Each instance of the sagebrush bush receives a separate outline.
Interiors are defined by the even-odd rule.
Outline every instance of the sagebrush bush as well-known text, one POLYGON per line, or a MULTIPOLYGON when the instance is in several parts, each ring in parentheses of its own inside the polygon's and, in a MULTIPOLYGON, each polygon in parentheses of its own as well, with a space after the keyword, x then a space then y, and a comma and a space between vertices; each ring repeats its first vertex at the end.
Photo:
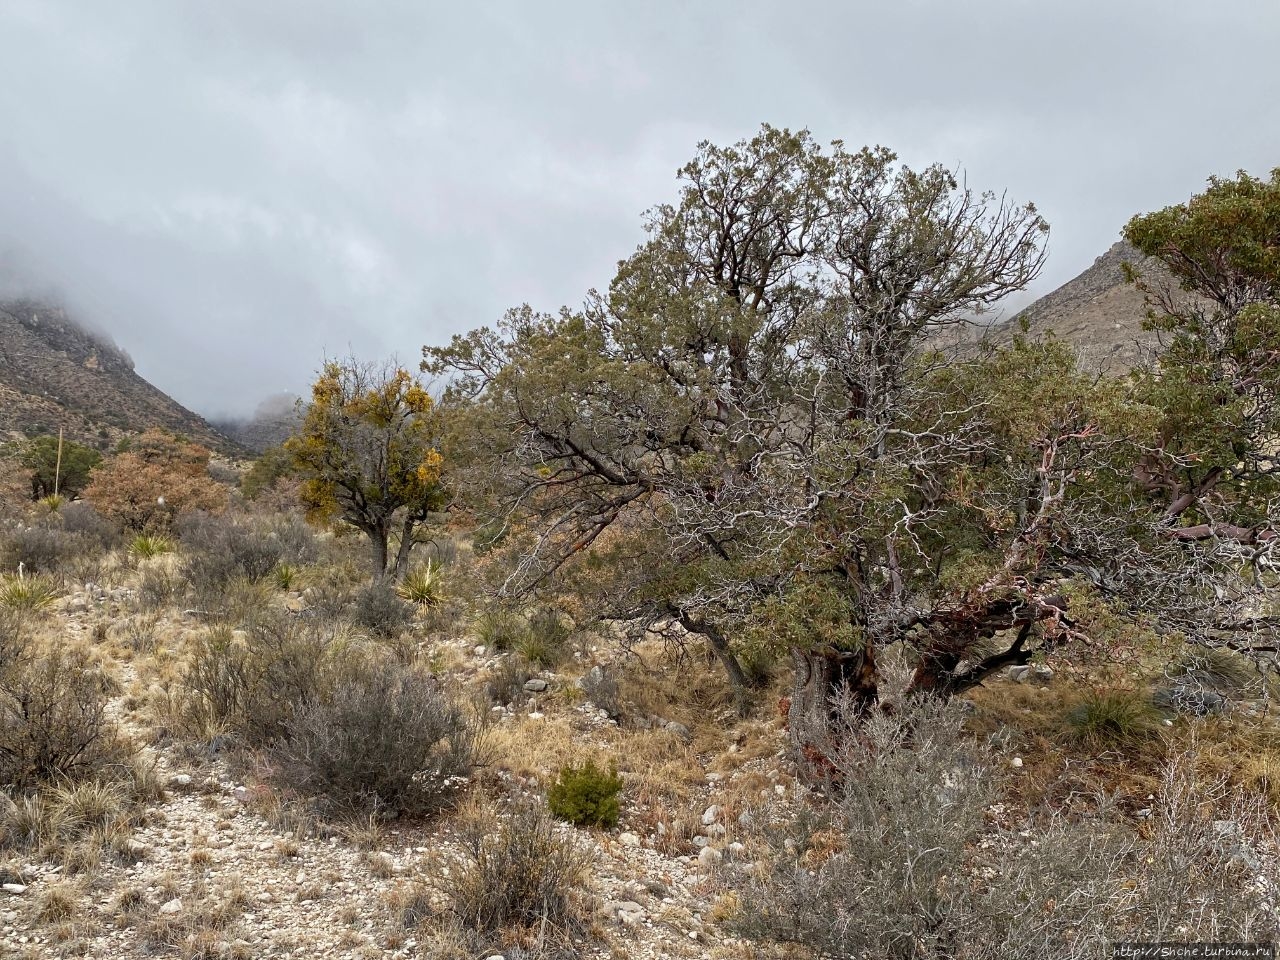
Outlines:
POLYGON ((554 820, 539 806, 525 802, 501 819, 478 813, 464 819, 461 829, 463 864, 449 872, 442 882, 452 901, 453 910, 465 926, 490 936, 515 929, 543 933, 562 934, 580 931, 585 924, 586 872, 591 860, 571 839, 558 834, 554 820))
POLYGON ((20 564, 24 572, 31 574, 49 574, 65 572, 78 560, 88 554, 100 552, 87 537, 61 529, 54 517, 52 521, 33 525, 18 525, 0 532, 0 571, 11 572, 18 571, 20 564))
POLYGON ((379 638, 393 638, 409 628, 414 618, 413 608, 400 597, 392 586, 384 583, 375 583, 357 590, 350 598, 346 613, 353 626, 379 638))
POLYGON ((964 736, 960 707, 914 698, 903 703, 894 715, 876 714, 857 730, 851 722, 834 754, 829 789, 833 806, 793 819, 781 833, 771 836, 776 853, 768 876, 750 875, 740 887, 742 929, 752 936, 801 943, 822 954, 892 958, 942 957, 962 928, 963 884, 951 880, 963 876, 967 852, 983 824, 984 810, 994 797, 985 755, 964 736))
POLYGON ((470 774, 476 757, 476 735, 461 707, 436 679, 394 663, 349 663, 329 695, 300 707, 288 721, 278 752, 289 774, 289 782, 299 789, 326 799, 333 806, 345 812, 390 812, 417 815, 432 814, 451 802, 470 774))
POLYGON ((65 505, 58 511, 62 529, 69 534, 80 536, 101 550, 113 549, 121 543, 122 533, 120 526, 102 515, 89 503, 82 501, 76 501, 65 505))
POLYGON ((35 652, 23 660, 0 669, 0 782, 22 791, 42 783, 62 781, 76 782, 102 774, 107 768, 125 763, 134 751, 107 714, 108 699, 117 691, 113 682, 77 648, 54 648, 35 652))
POLYGON ((291 520, 268 524, 225 516, 214 516, 198 512, 178 518, 175 528, 188 556, 185 568, 187 577, 198 595, 216 595, 234 580, 241 579, 256 583, 271 577, 282 564, 302 564, 312 561, 316 554, 314 537, 291 520))
POLYGON ((557 779, 548 792, 548 807, 553 815, 577 826, 611 828, 617 825, 620 814, 619 795, 623 785, 615 767, 605 772, 590 760, 581 766, 570 766, 561 769, 557 779))
POLYGON ((255 620, 242 634, 225 627, 216 627, 197 638, 180 679, 180 692, 168 718, 178 734, 205 743, 216 736, 230 734, 252 747, 270 745, 281 739, 293 714, 325 696, 332 682, 328 659, 332 636, 323 625, 275 616, 255 620))
POLYGON ((739 908, 733 922, 746 936, 795 943, 825 955, 883 957, 892 960, 983 960, 997 955, 1039 960, 1081 960, 1105 955, 1115 941, 1272 941, 1279 930, 1267 898, 1280 882, 1274 821, 1261 801, 1197 777, 1194 757, 1170 766, 1141 831, 1102 794, 1068 813, 1033 812, 1031 822, 1006 831, 983 820, 995 793, 986 749, 965 739, 959 706, 909 700, 894 716, 877 715, 863 726, 849 725, 827 791, 831 801, 792 815, 782 827, 764 831, 774 850, 767 871, 739 868, 735 880, 739 908))

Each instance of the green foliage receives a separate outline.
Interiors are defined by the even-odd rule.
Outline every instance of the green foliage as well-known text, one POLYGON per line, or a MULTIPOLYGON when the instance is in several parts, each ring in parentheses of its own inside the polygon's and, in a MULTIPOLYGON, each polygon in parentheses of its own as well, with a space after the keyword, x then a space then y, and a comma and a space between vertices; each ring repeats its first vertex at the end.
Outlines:
POLYGON ((424 564, 410 568, 397 586, 397 593, 404 600, 419 606, 430 607, 438 604, 444 599, 443 580, 443 569, 429 560, 424 564))
POLYGON ((133 556, 140 559, 152 558, 164 554, 172 552, 173 544, 169 538, 156 534, 138 534, 129 543, 129 553, 133 556))
POLYGON ((17 612, 36 612, 49 609, 63 594, 53 579, 42 575, 32 576, 0 576, 0 607, 17 612))
POLYGON ((90 473, 101 461, 101 454, 92 448, 67 440, 62 442, 61 461, 59 466, 59 439, 55 436, 40 436, 29 441, 23 453, 22 464, 31 471, 30 479, 33 501, 58 493, 72 499, 83 490, 89 481, 90 473))
POLYGON ((606 772, 597 767, 593 761, 587 761, 583 766, 562 768, 557 779, 548 792, 548 806, 553 815, 574 825, 610 828, 616 826, 620 813, 619 795, 623 785, 615 766, 606 772))
POLYGON ((312 390, 312 399, 298 434, 286 441, 285 448, 303 481, 302 498, 310 519, 317 521, 339 519, 362 531, 370 539, 374 580, 382 579, 390 569, 396 579, 407 570, 418 526, 445 501, 440 483, 443 460, 439 452, 432 400, 422 384, 401 368, 382 369, 353 361, 326 363, 312 390), (399 530, 400 548, 395 558, 388 558, 388 545, 394 528, 399 530))
POLYGON ((293 468, 292 456, 283 446, 271 447, 262 453, 240 480, 241 489, 246 499, 254 500, 265 491, 274 488, 278 481, 290 475, 293 468))
POLYGON ((1087 693, 1080 703, 1069 711, 1066 718, 1072 737, 1089 746, 1098 749, 1130 749, 1151 740, 1156 734, 1155 714, 1147 699, 1138 693, 1118 690, 1098 690, 1087 693))

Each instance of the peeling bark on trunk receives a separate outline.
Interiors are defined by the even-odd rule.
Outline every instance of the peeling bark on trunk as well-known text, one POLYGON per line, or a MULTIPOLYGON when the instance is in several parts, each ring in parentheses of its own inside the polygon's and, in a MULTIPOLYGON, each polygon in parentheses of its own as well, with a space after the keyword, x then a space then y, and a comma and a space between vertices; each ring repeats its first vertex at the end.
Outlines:
POLYGON ((868 644, 862 651, 852 652, 830 648, 811 650, 792 648, 791 653, 795 667, 793 692, 788 710, 789 734, 794 755, 803 776, 809 779, 821 779, 830 771, 841 728, 864 718, 879 705, 878 678, 874 648, 868 644), (851 712, 840 715, 845 704, 851 712))

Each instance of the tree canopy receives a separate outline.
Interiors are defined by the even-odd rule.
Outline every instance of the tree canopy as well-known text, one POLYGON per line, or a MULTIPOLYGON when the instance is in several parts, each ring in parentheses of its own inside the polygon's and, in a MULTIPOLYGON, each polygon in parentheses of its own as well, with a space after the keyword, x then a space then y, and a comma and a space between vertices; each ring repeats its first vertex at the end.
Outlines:
POLYGON ((101 454, 92 448, 69 440, 64 440, 59 451, 59 438, 52 436, 40 436, 29 441, 23 452, 22 462, 25 467, 31 470, 32 500, 58 493, 73 498, 79 494, 88 483, 91 471, 101 462, 101 454))
POLYGON ((370 540, 374 580, 399 577, 406 571, 420 525, 445 502, 441 482, 442 457, 438 450, 432 399, 422 384, 405 370, 350 361, 326 363, 312 388, 312 397, 299 431, 284 446, 304 480, 302 499, 312 520, 339 519, 362 531, 370 540), (399 542, 394 558, 389 557, 390 536, 398 530, 399 542))
POLYGON ((208 470, 211 454, 209 450, 159 429, 150 429, 134 438, 122 451, 109 458, 94 470, 83 495, 100 511, 134 531, 166 529, 180 513, 190 510, 221 511, 227 504, 227 489, 210 477, 208 470))
POLYGON ((569 587, 589 597, 596 614, 642 632, 705 636, 740 690, 748 681, 736 658, 751 643, 786 648, 797 666, 790 725, 801 744, 819 739, 837 694, 864 711, 879 701, 880 659, 890 648, 905 652, 915 672, 911 688, 953 694, 1003 667, 1074 644, 1097 649, 1100 636, 1163 629, 1203 635, 1227 569, 1189 547, 1187 530, 1171 535, 1147 467, 1162 431, 1203 428, 1176 422, 1168 374, 1108 381, 1078 371, 1071 348, 1055 341, 959 346, 938 331, 966 323, 1036 277, 1047 226, 1032 206, 969 189, 955 172, 936 166, 913 172, 886 149, 822 148, 808 135, 765 127, 757 137, 726 148, 704 143, 682 171, 678 201, 649 211, 647 240, 619 269, 607 292, 590 294, 583 309, 540 315, 526 306, 441 348, 425 348, 424 370, 452 378, 444 399, 456 421, 456 467, 467 472, 465 487, 498 515, 516 570, 501 587, 510 594, 569 587))

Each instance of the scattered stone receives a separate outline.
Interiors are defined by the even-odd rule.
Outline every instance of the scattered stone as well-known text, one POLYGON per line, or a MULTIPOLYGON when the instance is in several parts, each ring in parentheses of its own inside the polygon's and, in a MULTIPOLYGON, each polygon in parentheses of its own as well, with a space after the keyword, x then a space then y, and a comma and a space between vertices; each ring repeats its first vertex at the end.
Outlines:
POLYGON ((723 854, 715 848, 710 846, 706 846, 699 852, 698 859, 701 866, 705 869, 710 870, 719 865, 723 858, 723 854))
POLYGON ((11 895, 20 895, 26 892, 28 886, 18 883, 6 883, 0 886, 0 890, 11 895))
POLYGON ((714 823, 719 819, 721 812, 721 806, 713 804, 706 809, 702 816, 702 823, 705 825, 710 825, 714 823))
POLYGON ((1153 813, 1153 809, 1149 807, 1145 808, 1141 808, 1134 812, 1137 819, 1150 819, 1153 813))
POLYGON ((604 915, 619 922, 625 926, 633 926, 640 923, 645 917, 644 907, 633 901, 611 901, 606 903, 602 911, 604 915))
POLYGON ((187 789, 192 785, 192 777, 188 774, 176 774, 171 780, 171 785, 176 788, 187 789))
POLYGON ((639 836, 631 832, 625 832, 619 835, 619 841, 623 846, 632 847, 638 847, 642 844, 639 836))
POLYGON ((1023 758, 1015 756, 1011 759, 1010 764, 1013 768, 1018 769, 1022 768, 1024 764, 1023 758))
POLYGON ((1032 674, 1037 681, 1041 683, 1047 683, 1052 680, 1055 674, 1052 668, 1043 664, 1032 667, 1032 674))
POLYGON ((692 740, 692 734, 688 727, 678 722, 671 721, 666 723, 665 729, 680 738, 683 742, 688 743, 692 740))
POLYGON ((729 844, 728 849, 730 853, 736 857, 742 856, 745 852, 746 848, 743 843, 735 841, 735 842, 729 844))
POLYGON ((549 685, 547 681, 539 678, 534 678, 525 682, 523 686, 524 691, 530 693, 539 693, 544 692, 548 689, 549 685))
POLYGON ((182 909, 181 899, 175 898, 161 905, 159 909, 160 914, 165 915, 173 915, 179 913, 182 909))
POLYGON ((487 648, 482 644, 474 647, 473 651, 474 655, 478 657, 482 657, 485 655, 487 648))
POLYGON ((1030 674, 1032 669, 1030 665, 1022 664, 1016 664, 1007 668, 1007 675, 1010 680, 1016 682, 1024 682, 1030 674))

